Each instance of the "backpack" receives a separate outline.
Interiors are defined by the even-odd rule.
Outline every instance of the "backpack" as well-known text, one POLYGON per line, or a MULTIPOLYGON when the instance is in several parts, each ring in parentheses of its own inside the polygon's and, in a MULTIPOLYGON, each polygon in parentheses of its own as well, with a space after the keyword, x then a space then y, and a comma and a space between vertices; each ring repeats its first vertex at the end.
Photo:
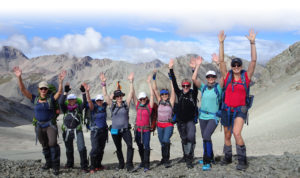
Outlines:
MULTIPOLYGON (((84 125, 85 123, 86 127, 88 130, 92 130, 94 126, 93 114, 95 113, 104 112, 102 113, 106 112, 106 110, 107 104, 103 109, 95 111, 95 106, 94 109, 92 112, 89 108, 88 102, 86 106, 85 105, 84 120, 84 125)), ((95 104, 95 99, 92 99, 92 103, 95 105, 96 103, 95 104)))
MULTIPOLYGON (((115 110, 117 106, 117 102, 115 101, 112 102, 111 117, 113 117, 114 110, 115 110)), ((117 114, 120 108, 124 107, 126 110, 129 109, 127 103, 124 101, 122 101, 122 106, 120 107, 118 107, 118 109, 116 113, 117 114)))
MULTIPOLYGON (((217 82, 214 86, 214 91, 217 96, 217 100, 216 101, 218 106, 221 102, 221 98, 222 94, 221 96, 222 93, 219 93, 219 92, 218 88, 217 88, 219 84, 217 82)), ((205 85, 201 91, 202 97, 204 93, 208 87, 208 85, 205 85)))
MULTIPOLYGON (((151 115, 150 114, 149 122, 149 128, 150 132, 154 132, 156 129, 157 117, 158 105, 154 102, 151 115)), ((146 107, 145 107, 138 106, 138 110, 139 109, 143 108, 142 109, 146 108, 146 109, 149 115, 150 113, 149 104, 150 103, 146 103, 146 107)))
MULTIPOLYGON (((64 112, 63 123, 61 127, 62 130, 65 131, 70 129, 75 130, 81 130, 82 128, 82 119, 83 121, 82 113, 79 109, 78 107, 74 110, 75 112, 75 113, 68 110, 67 111, 65 114, 64 112), (70 115, 72 119, 67 118, 68 115, 70 115)), ((82 104, 82 100, 79 98, 76 99, 76 103, 79 107, 82 104)), ((68 100, 66 100, 65 103, 66 107, 68 104, 68 100)))
MULTIPOLYGON (((48 87, 47 98, 47 102, 49 106, 49 109, 54 109, 55 111, 55 116, 52 120, 51 124, 56 125, 57 125, 57 117, 59 116, 60 112, 60 110, 59 105, 57 100, 52 100, 52 96, 54 96, 55 95, 57 91, 56 87, 52 84, 49 84, 48 87)), ((38 121, 34 116, 32 122, 33 126, 37 126, 38 122, 38 121)), ((34 106, 37 105, 39 99, 39 95, 36 97, 35 98, 34 103, 33 101, 34 106)))
MULTIPOLYGON (((190 90, 188 95, 188 99, 182 92, 178 100, 178 103, 182 102, 183 99, 190 100, 188 101, 192 102, 194 109, 195 109, 194 114, 194 122, 197 123, 198 121, 198 115, 199 113, 197 103, 198 99, 194 100, 193 97, 193 93, 191 89, 190 90)), ((178 105, 177 106, 178 108, 178 105)))
MULTIPOLYGON (((223 110, 227 109, 227 114, 229 118, 229 113, 231 109, 225 103, 225 92, 227 88, 230 83, 236 84, 243 85, 246 91, 246 104, 247 110, 251 108, 253 103, 254 97, 254 95, 250 95, 250 84, 247 88, 246 80, 246 76, 245 75, 246 71, 244 70, 241 71, 241 79, 242 83, 238 82, 233 82, 233 73, 231 69, 229 72, 229 75, 224 88, 223 87, 222 100, 221 109, 223 110)), ((235 115, 237 111, 241 111, 241 106, 234 108, 234 113, 233 118, 235 118, 235 115)), ((234 90, 233 84, 232 86, 232 90, 234 90)), ((248 117, 247 119, 247 126, 248 124, 248 117)), ((220 115, 222 115, 221 113, 220 115)))

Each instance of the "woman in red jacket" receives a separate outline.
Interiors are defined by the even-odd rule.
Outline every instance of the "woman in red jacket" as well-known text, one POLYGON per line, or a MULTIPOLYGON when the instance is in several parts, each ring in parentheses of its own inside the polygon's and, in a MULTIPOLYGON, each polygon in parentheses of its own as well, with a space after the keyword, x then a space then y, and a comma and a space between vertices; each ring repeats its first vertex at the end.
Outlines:
POLYGON ((244 124, 247 120, 249 105, 248 106, 249 94, 249 85, 255 69, 257 56, 256 52, 255 41, 256 34, 254 30, 250 30, 248 35, 246 36, 250 43, 251 47, 251 61, 248 67, 247 71, 243 70, 242 64, 242 60, 240 58, 236 58, 232 59, 231 64, 231 70, 227 71, 225 62, 224 61, 224 41, 226 37, 223 30, 218 34, 219 41, 220 69, 224 82, 225 98, 222 107, 222 118, 221 122, 224 127, 225 141, 224 148, 224 152, 225 156, 221 163, 223 164, 228 164, 232 162, 232 153, 231 136, 233 132, 236 143, 236 147, 238 158, 238 165, 235 167, 239 170, 245 170, 248 166, 246 155, 246 148, 241 134, 244 124))

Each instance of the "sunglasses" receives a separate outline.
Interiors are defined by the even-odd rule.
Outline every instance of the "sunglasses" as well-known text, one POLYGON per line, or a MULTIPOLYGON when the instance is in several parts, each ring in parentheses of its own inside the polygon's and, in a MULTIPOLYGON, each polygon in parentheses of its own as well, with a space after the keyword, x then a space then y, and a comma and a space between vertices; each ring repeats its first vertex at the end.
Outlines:
POLYGON ((232 67, 241 67, 241 64, 237 63, 235 63, 230 66, 232 67))
POLYGON ((120 95, 119 96, 115 96, 115 98, 124 97, 120 95))
POLYGON ((146 98, 141 98, 138 100, 142 101, 147 99, 146 98))
POLYGON ((100 102, 104 100, 96 100, 96 102, 100 102))
POLYGON ((215 78, 217 77, 213 75, 209 75, 205 77, 208 79, 209 78, 215 78))
POLYGON ((164 95, 170 95, 167 93, 162 93, 161 95, 163 96, 164 95))
POLYGON ((182 85, 182 88, 190 88, 192 86, 190 85, 182 85))
POLYGON ((49 89, 45 87, 41 87, 43 88, 40 88, 40 90, 47 90, 49 89))

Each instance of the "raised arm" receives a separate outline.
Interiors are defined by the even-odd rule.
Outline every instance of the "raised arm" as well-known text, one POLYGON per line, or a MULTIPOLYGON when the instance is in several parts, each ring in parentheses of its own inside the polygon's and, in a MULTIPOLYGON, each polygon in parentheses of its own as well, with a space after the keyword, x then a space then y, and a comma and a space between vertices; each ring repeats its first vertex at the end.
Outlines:
POLYGON ((62 96, 61 98, 60 96, 59 103, 60 107, 64 114, 67 110, 67 106, 65 105, 65 101, 67 97, 68 92, 71 90, 70 86, 71 85, 67 82, 64 87, 64 92, 62 96))
POLYGON ((63 82, 63 81, 65 77, 67 72, 64 70, 59 74, 59 84, 58 91, 55 93, 54 98, 56 100, 58 100, 59 96, 62 94, 63 82))
POLYGON ((176 99, 175 92, 172 82, 172 79, 170 78, 171 91, 170 96, 170 101, 172 108, 174 107, 175 99, 176 99))
POLYGON ((31 100, 32 100, 32 94, 26 89, 22 80, 21 74, 22 76, 22 70, 17 66, 13 68, 15 74, 18 80, 18 84, 21 91, 24 96, 31 100))
POLYGON ((195 68, 192 78, 193 83, 199 88, 200 88, 201 84, 201 83, 198 79, 197 81, 197 77, 198 71, 203 59, 202 58, 201 56, 198 56, 195 62, 195 68))
POLYGON ((106 86, 106 78, 104 74, 102 73, 100 73, 99 77, 101 82, 102 90, 106 103, 107 101, 108 106, 111 106, 112 102, 111 98, 110 97, 109 95, 108 97, 106 86))
POLYGON ((248 74, 248 78, 251 79, 252 75, 253 76, 256 64, 257 56, 255 42, 255 40, 257 33, 256 34, 252 28, 250 31, 249 29, 249 36, 246 35, 247 39, 250 41, 251 49, 251 61, 248 67, 247 74, 248 74))
POLYGON ((83 85, 86 91, 86 96, 90 111, 93 111, 94 110, 94 106, 91 99, 89 91, 90 91, 90 87, 85 83, 81 84, 83 85))
POLYGON ((175 75, 173 69, 174 63, 174 59, 170 59, 169 63, 169 67, 170 73, 172 79, 172 83, 176 94, 177 95, 179 96, 181 91, 180 90, 177 83, 175 75))
POLYGON ((223 79, 225 79, 227 74, 227 70, 226 65, 224 61, 224 41, 226 37, 225 33, 224 35, 224 30, 220 31, 220 32, 218 36, 219 42, 219 56, 220 68, 221 74, 223 79))
POLYGON ((130 85, 130 90, 128 96, 126 100, 127 105, 130 106, 130 102, 132 98, 133 99, 135 106, 137 103, 137 98, 136 98, 133 84, 134 78, 134 74, 133 72, 129 74, 128 78, 130 85))
POLYGON ((150 107, 153 108, 154 100, 154 96, 152 87, 151 83, 151 79, 152 75, 149 75, 147 79, 148 86, 150 91, 150 107))
MULTIPOLYGON (((219 58, 216 53, 214 53, 210 56, 212 56, 212 61, 215 62, 219 67, 220 61, 219 63, 219 58)), ((221 88, 223 87, 224 82, 225 81, 221 78, 219 82, 218 82, 221 88)))
POLYGON ((84 88, 85 83, 82 83, 80 87, 80 91, 82 92, 83 103, 82 103, 80 108, 83 112, 84 107, 85 108, 87 104, 87 99, 85 87, 84 88))
POLYGON ((153 73, 153 77, 152 75, 153 81, 153 89, 157 102, 159 103, 161 99, 159 92, 157 88, 156 79, 157 70, 154 70, 153 73))

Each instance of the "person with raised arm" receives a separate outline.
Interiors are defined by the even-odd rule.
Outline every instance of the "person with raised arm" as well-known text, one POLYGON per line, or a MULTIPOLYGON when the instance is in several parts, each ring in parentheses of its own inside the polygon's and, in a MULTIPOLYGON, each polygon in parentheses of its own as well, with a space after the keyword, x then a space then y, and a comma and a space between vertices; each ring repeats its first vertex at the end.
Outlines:
POLYGON ((137 144, 139 153, 141 159, 141 163, 138 168, 140 168, 144 167, 144 172, 148 171, 150 168, 150 139, 151 133, 150 135, 151 121, 151 115, 154 103, 153 88, 152 90, 151 79, 152 75, 149 75, 147 81, 150 92, 150 98, 148 98, 147 94, 144 92, 140 92, 137 99, 134 91, 133 96, 133 100, 136 107, 137 115, 136 114, 135 129, 135 140, 137 144))
POLYGON ((248 109, 252 106, 253 97, 249 95, 250 91, 249 88, 252 75, 253 76, 256 64, 257 56, 255 43, 256 34, 252 28, 246 36, 250 43, 251 49, 251 61, 248 67, 247 71, 243 70, 242 61, 240 58, 236 58, 232 59, 231 64, 231 70, 227 71, 226 65, 224 61, 224 41, 226 37, 223 30, 218 34, 219 43, 219 47, 220 69, 224 83, 224 96, 222 106, 222 116, 221 123, 224 127, 225 142, 223 151, 225 155, 221 163, 224 165, 232 163, 232 152, 231 137, 233 132, 236 143, 236 147, 238 158, 238 163, 236 167, 237 170, 243 170, 247 169, 248 165, 246 154, 246 147, 243 139, 241 134, 243 127, 246 122, 248 118, 248 109))
POLYGON ((102 170, 106 168, 102 165, 102 164, 103 154, 104 156, 104 151, 107 139, 108 139, 108 128, 106 118, 107 120, 107 114, 106 110, 107 106, 107 102, 104 102, 104 97, 102 94, 98 94, 94 100, 91 99, 89 91, 90 91, 90 86, 86 85, 88 84, 83 84, 84 87, 86 91, 89 112, 91 112, 91 117, 89 122, 89 126, 91 131, 91 137, 90 135, 92 150, 91 148, 90 156, 91 162, 90 169, 90 173, 94 173, 96 171, 102 170))
MULTIPOLYGON (((196 66, 192 78, 194 84, 198 87, 202 94, 201 99, 201 106, 199 110, 199 116, 200 128, 203 141, 203 160, 199 160, 200 164, 203 164, 202 169, 203 171, 207 171, 211 169, 211 165, 214 161, 213 147, 211 137, 215 130, 218 124, 219 120, 217 113, 219 110, 221 99, 223 82, 218 83, 216 82, 217 76, 215 71, 211 70, 206 72, 206 84, 202 83, 197 78, 198 71, 203 59, 200 55, 196 59, 196 66)), ((216 54, 212 54, 212 60, 218 64, 218 58, 216 54)))
POLYGON ((133 164, 132 160, 133 160, 134 151, 132 141, 131 126, 129 123, 129 112, 130 102, 133 96, 134 89, 133 86, 134 77, 134 73, 131 73, 128 78, 130 85, 130 91, 128 97, 124 102, 123 97, 126 95, 119 89, 114 91, 113 96, 113 101, 107 93, 106 84, 106 79, 105 75, 101 72, 100 77, 103 94, 106 102, 110 108, 112 115, 111 114, 112 124, 110 130, 113 140, 117 150, 117 157, 119 162, 118 169, 124 169, 125 165, 124 160, 122 149, 122 137, 125 142, 127 146, 127 156, 126 165, 127 171, 133 171, 133 164))
POLYGON ((58 114, 56 108, 56 102, 62 93, 62 89, 63 81, 66 75, 66 71, 62 71, 59 75, 59 87, 57 92, 53 95, 48 95, 49 86, 47 82, 43 81, 38 84, 38 89, 39 95, 37 96, 31 93, 26 89, 22 80, 22 70, 18 67, 14 67, 14 72, 18 80, 18 84, 21 91, 24 96, 31 100, 34 105, 34 116, 36 120, 35 130, 37 138, 42 146, 43 150, 43 154, 45 158, 46 162, 42 168, 45 170, 52 168, 54 175, 58 175, 60 167, 60 148, 57 142, 58 131, 56 123, 56 118, 58 114))
POLYGON ((73 142, 75 138, 77 144, 77 148, 79 153, 80 159, 81 170, 86 173, 88 172, 88 168, 87 151, 85 144, 84 137, 82 129, 83 122, 83 110, 87 104, 86 91, 85 93, 84 82, 80 87, 82 94, 82 99, 78 98, 74 93, 68 94, 71 90, 70 84, 68 82, 64 88, 64 94, 60 97, 59 102, 60 107, 64 115, 63 118, 63 123, 61 127, 63 133, 63 137, 66 149, 66 153, 67 161, 64 167, 68 169, 70 168, 74 168, 74 149, 73 142))
POLYGON ((156 76, 157 72, 156 69, 153 73, 153 77, 152 77, 154 81, 153 84, 153 90, 156 98, 158 102, 158 110, 157 125, 158 137, 161 144, 161 150, 162 158, 159 164, 163 164, 167 168, 171 166, 169 159, 170 157, 170 139, 173 133, 174 125, 172 119, 173 110, 175 101, 175 92, 172 83, 170 79, 171 93, 167 88, 163 88, 159 91, 158 92, 156 81, 156 76))
POLYGON ((196 142, 195 134, 196 132, 195 121, 196 123, 198 115, 197 108, 197 99, 198 91, 197 87, 193 82, 193 89, 191 89, 191 81, 187 79, 183 79, 181 83, 182 87, 182 91, 178 86, 175 75, 173 69, 174 63, 174 59, 170 59, 169 65, 170 73, 174 89, 178 99, 178 106, 176 110, 176 120, 179 133, 181 138, 183 153, 184 155, 180 162, 185 161, 188 169, 193 168, 194 151, 196 142))

